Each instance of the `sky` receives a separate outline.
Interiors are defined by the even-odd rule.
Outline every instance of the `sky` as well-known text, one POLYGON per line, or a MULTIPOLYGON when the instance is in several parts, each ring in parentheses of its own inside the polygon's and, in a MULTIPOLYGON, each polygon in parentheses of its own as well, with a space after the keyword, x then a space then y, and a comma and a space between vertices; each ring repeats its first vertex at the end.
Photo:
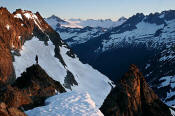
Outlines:
POLYGON ((52 15, 53 14, 64 19, 76 18, 87 19, 109 19, 116 20, 121 17, 123 16, 128 18, 129 17, 137 13, 142 13, 147 14, 156 12, 160 12, 166 10, 171 10, 169 9, 175 10, 175 0, 0 0, 0 6, 7 7, 7 9, 11 12, 15 11, 16 9, 20 8, 24 10, 29 10, 33 12, 39 11, 42 16, 44 17, 48 17, 52 15))

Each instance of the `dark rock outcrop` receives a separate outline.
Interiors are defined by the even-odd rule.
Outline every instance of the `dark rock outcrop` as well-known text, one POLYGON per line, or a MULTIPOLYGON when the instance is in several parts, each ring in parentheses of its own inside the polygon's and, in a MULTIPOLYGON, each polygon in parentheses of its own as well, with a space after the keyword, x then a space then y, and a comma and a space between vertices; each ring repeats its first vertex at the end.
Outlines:
POLYGON ((55 95, 57 92, 61 93, 66 92, 66 91, 62 85, 57 81, 54 80, 50 77, 47 74, 38 64, 36 64, 26 69, 26 72, 22 73, 22 76, 18 78, 12 86, 21 90, 21 91, 32 99, 32 104, 25 106, 24 105, 24 109, 30 109, 34 107, 44 105, 44 100, 48 97, 55 95))
POLYGON ((67 91, 63 88, 63 87, 59 82, 54 80, 50 77, 47 74, 38 64, 36 64, 26 69, 26 72, 22 73, 22 76, 18 78, 17 79, 13 84, 6 87, 1 88, 0 95, 0 101, 4 102, 7 106, 8 107, 22 108, 25 110, 31 109, 38 106, 45 105, 44 103, 45 99, 56 94, 57 92, 62 93, 67 91))
POLYGON ((78 84, 73 75, 69 70, 67 70, 67 74, 64 80, 64 84, 63 85, 64 87, 69 89, 72 90, 71 86, 76 85, 77 87, 78 84))
POLYGON ((171 116, 171 113, 168 106, 165 105, 158 97, 148 85, 145 80, 143 76, 139 71, 139 70, 135 65, 131 65, 128 72, 123 76, 121 80, 115 88, 113 89, 104 102, 104 103, 100 109, 104 114, 106 116, 171 116))
POLYGON ((59 92, 60 93, 66 92, 65 90, 59 82, 54 80, 50 77, 48 75, 38 64, 36 64, 26 69, 26 72, 22 73, 22 76, 18 78, 17 79, 13 85, 13 86, 18 88, 22 90, 27 94, 30 96, 51 96, 55 94, 55 90, 59 92))

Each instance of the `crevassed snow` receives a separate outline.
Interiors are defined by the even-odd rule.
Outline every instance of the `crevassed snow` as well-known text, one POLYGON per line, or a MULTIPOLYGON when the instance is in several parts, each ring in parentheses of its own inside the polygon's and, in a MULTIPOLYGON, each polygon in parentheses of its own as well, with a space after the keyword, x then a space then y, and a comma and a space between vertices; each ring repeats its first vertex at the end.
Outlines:
POLYGON ((38 55, 39 59, 39 64, 48 74, 51 77, 55 80, 59 81, 63 86, 64 82, 64 79, 66 76, 67 69, 72 72, 75 78, 78 83, 78 86, 73 86, 72 89, 77 91, 84 92, 88 92, 97 106, 97 108, 101 106, 104 100, 109 93, 111 89, 111 84, 110 86, 111 81, 105 76, 87 64, 85 64, 81 63, 77 57, 75 58, 70 57, 65 53, 70 50, 64 45, 65 46, 60 47, 60 52, 63 59, 67 66, 68 67, 64 67, 57 58, 54 57, 54 49, 55 47, 51 41, 48 42, 48 46, 45 45, 43 41, 39 41, 39 39, 35 37, 32 38, 32 39, 25 42, 23 47, 21 51, 20 50, 21 56, 15 56, 15 59, 14 66, 17 77, 19 77, 21 73, 25 71, 27 67, 32 66, 35 62, 35 56, 38 55))
POLYGON ((23 19, 21 15, 22 14, 15 14, 14 17, 16 18, 20 18, 22 21, 23 19))
POLYGON ((95 104, 89 95, 90 94, 85 93, 81 93, 75 92, 71 91, 73 92, 68 92, 56 95, 47 99, 46 102, 47 105, 45 106, 35 108, 31 110, 24 112, 29 116, 103 116, 103 115, 99 109, 95 106, 95 104))

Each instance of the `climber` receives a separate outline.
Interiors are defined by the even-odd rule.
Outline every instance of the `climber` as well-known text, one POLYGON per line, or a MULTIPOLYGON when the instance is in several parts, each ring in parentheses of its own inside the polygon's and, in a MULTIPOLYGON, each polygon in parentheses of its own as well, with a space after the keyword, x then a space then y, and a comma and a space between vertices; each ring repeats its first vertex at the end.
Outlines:
POLYGON ((38 64, 38 58, 37 54, 35 58, 36 64, 38 64))

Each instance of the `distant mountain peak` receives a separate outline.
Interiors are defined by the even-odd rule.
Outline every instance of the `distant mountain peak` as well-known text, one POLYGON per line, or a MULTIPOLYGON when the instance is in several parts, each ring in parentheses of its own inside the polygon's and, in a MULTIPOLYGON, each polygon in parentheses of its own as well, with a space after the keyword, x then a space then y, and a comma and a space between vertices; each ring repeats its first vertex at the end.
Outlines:
POLYGON ((126 18, 123 16, 119 18, 118 21, 128 20, 126 19, 128 18, 126 18))
POLYGON ((51 17, 49 17, 46 20, 51 26, 54 27, 54 29, 56 29, 56 24, 58 24, 59 23, 62 27, 68 27, 68 28, 83 28, 87 26, 89 26, 89 27, 95 27, 96 28, 96 27, 101 27, 101 28, 110 28, 121 25, 123 23, 126 21, 126 18, 123 17, 121 17, 121 19, 117 21, 112 21, 111 19, 98 19, 96 20, 96 19, 86 19, 86 20, 82 20, 82 19, 69 19, 69 20, 64 20, 59 18, 59 20, 58 20, 58 17, 54 15, 52 15, 51 17), (55 21, 57 21, 57 23, 55 21), (53 23, 54 21, 55 23, 53 23), (64 23, 63 25, 62 23, 64 23), (55 21, 52 20, 55 20, 55 21), (54 25, 55 24, 55 25, 54 25))

